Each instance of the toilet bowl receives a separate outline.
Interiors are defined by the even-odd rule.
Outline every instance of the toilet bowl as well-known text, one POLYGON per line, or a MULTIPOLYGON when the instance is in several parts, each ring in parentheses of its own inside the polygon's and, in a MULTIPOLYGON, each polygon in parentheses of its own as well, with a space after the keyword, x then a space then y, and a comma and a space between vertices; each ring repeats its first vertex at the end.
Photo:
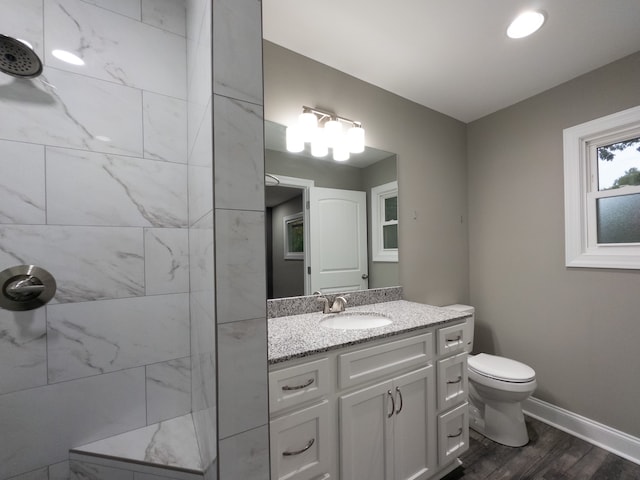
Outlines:
POLYGON ((453 305, 445 307, 472 314, 466 325, 468 342, 465 349, 469 353, 468 362, 470 427, 488 438, 507 446, 518 447, 525 445, 529 440, 521 404, 526 399, 534 392, 537 385, 534 370, 525 364, 508 358, 483 353, 471 355, 473 344, 474 308, 463 305, 453 305))

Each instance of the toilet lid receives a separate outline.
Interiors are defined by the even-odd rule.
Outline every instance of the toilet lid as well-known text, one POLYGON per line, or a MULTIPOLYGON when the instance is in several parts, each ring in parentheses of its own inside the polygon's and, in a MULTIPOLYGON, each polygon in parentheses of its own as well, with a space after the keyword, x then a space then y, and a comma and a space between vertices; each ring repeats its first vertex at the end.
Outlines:
POLYGON ((503 381, 518 383, 528 382, 535 379, 535 371, 530 367, 520 362, 502 357, 482 353, 468 357, 468 365, 470 369, 481 375, 503 381))

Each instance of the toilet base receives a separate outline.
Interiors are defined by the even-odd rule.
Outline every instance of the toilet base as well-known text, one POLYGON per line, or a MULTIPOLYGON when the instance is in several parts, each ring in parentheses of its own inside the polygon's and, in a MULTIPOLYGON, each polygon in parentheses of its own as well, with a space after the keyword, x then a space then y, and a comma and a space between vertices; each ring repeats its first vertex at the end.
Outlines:
POLYGON ((520 402, 506 402, 490 401, 485 403, 477 400, 470 396, 470 408, 469 406, 470 419, 469 426, 474 430, 492 440, 503 445, 513 447, 521 447, 525 445, 529 442, 529 438, 522 409, 520 402))

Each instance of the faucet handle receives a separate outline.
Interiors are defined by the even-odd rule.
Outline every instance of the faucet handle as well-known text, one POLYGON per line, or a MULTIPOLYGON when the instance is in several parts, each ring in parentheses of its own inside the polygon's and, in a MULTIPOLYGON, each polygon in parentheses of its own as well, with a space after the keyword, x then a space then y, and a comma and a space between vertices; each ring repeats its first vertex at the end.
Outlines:
POLYGON ((318 303, 319 302, 322 302, 323 304, 323 313, 328 314, 326 313, 330 313, 329 301, 326 297, 322 296, 321 296, 317 298, 318 303))
POLYGON ((343 312, 345 309, 347 303, 347 299, 348 295, 340 295, 335 298, 332 306, 330 310, 331 312, 336 313, 343 312))

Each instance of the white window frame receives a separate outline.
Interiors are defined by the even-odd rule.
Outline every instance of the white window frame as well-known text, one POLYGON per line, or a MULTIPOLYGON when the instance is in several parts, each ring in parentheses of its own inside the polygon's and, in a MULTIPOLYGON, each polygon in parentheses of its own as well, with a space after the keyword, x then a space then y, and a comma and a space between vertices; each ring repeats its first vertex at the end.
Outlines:
POLYGON ((385 184, 371 188, 371 210, 372 232, 372 261, 377 262, 398 262, 398 248, 392 249, 385 249, 383 242, 383 227, 389 225, 398 224, 398 220, 387 222, 384 221, 384 203, 385 199, 398 196, 398 184, 396 180, 385 184))
POLYGON ((303 223, 303 233, 305 228, 304 223, 304 212, 299 212, 294 214, 288 215, 283 217, 283 229, 284 249, 284 253, 283 258, 286 260, 304 260, 304 238, 304 232, 303 235, 303 252, 294 252, 290 251, 289 225, 301 222, 303 223))
POLYGON ((563 133, 564 151, 565 223, 565 263, 567 267, 607 268, 626 269, 640 269, 640 243, 626 244, 597 244, 596 203, 598 198, 623 195, 640 192, 640 187, 625 187, 624 191, 619 190, 607 191, 598 191, 597 159, 596 150, 599 146, 609 145, 627 139, 640 136, 640 106, 565 129, 563 133))

